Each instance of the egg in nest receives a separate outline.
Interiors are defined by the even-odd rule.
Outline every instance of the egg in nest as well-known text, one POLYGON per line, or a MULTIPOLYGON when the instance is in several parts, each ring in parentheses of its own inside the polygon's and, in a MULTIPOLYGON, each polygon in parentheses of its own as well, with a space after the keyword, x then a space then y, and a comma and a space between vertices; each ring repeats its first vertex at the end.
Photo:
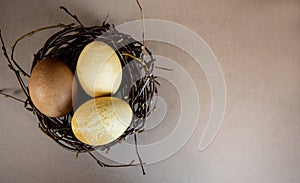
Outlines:
POLYGON ((118 56, 113 48, 104 42, 100 41, 94 41, 85 46, 85 47, 80 54, 77 64, 76 71, 79 81, 82 87, 87 94, 93 97, 108 95, 117 91, 121 83, 122 77, 122 66, 118 56))
POLYGON ((36 64, 31 73, 29 81, 29 94, 32 102, 37 109, 44 114, 50 117, 58 117, 63 116, 69 113, 72 109, 72 87, 73 79, 74 75, 70 68, 61 60, 57 58, 46 58, 36 64))
POLYGON ((98 145, 103 145, 111 142, 115 140, 123 134, 130 124, 132 119, 133 114, 129 104, 122 100, 118 98, 112 97, 98 97, 90 100, 81 105, 75 112, 71 122, 72 130, 77 139, 86 144, 97 146, 98 145))

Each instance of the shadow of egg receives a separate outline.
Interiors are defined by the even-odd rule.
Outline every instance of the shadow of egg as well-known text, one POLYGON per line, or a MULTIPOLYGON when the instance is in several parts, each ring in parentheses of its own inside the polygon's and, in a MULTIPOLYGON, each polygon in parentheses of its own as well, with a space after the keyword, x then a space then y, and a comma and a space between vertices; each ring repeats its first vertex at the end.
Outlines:
POLYGON ((92 99, 93 97, 90 96, 84 91, 79 82, 76 73, 73 79, 72 90, 72 105, 74 113, 83 103, 84 103, 92 99))

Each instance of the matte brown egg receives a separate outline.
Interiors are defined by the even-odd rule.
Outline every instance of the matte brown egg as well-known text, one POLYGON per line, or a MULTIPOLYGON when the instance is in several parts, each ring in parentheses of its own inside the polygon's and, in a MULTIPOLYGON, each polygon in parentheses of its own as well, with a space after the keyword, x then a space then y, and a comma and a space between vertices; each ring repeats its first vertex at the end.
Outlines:
POLYGON ((72 84, 74 75, 70 68, 64 63, 60 59, 54 58, 46 58, 38 63, 33 69, 29 81, 29 93, 32 101, 35 107, 41 112, 46 115, 50 117, 58 117, 63 116, 69 113, 72 109, 72 84))

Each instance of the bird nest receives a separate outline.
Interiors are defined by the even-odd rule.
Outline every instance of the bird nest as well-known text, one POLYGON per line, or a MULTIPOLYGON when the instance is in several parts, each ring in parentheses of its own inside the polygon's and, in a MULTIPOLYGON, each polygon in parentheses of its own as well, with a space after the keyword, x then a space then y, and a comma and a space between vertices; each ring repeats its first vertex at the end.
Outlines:
MULTIPOLYGON (((87 152, 96 160, 98 164, 104 167, 114 167, 131 166, 136 164, 131 163, 123 165, 110 165, 103 162, 96 158, 92 152, 97 149, 108 150, 112 146, 123 141, 128 135, 134 135, 135 143, 137 145, 136 134, 143 131, 146 118, 153 110, 156 104, 154 97, 157 93, 157 89, 158 83, 155 76, 152 73, 154 66, 154 59, 150 51, 140 42, 134 39, 130 36, 119 32, 112 26, 104 21, 102 25, 98 26, 86 27, 80 22, 76 16, 72 14, 64 7, 59 7, 76 20, 77 24, 72 23, 68 25, 62 24, 40 28, 24 35, 17 40, 12 48, 11 57, 9 57, 1 35, 2 48, 10 69, 15 73, 21 88, 26 96, 26 100, 24 101, 8 94, 1 93, 6 96, 13 98, 24 103, 25 108, 37 116, 39 128, 54 141, 66 149, 81 153, 87 152), (54 118, 46 116, 37 109, 32 102, 29 93, 28 86, 23 79, 31 76, 19 66, 14 58, 14 54, 15 48, 19 41, 37 32, 53 28, 61 28, 63 29, 49 37, 40 50, 34 55, 34 59, 32 63, 31 71, 37 63, 45 58, 59 58, 65 62, 71 69, 76 74, 76 66, 78 58, 81 52, 86 45, 96 40, 100 40, 108 44, 114 49, 120 60, 123 68, 121 85, 114 96, 122 99, 129 104, 134 114, 131 124, 123 134, 117 139, 111 143, 99 146, 92 146, 79 141, 74 135, 71 128, 71 121, 74 111, 62 117, 54 118)), ((137 150, 137 154, 140 161, 139 163, 142 167, 142 162, 137 150)))

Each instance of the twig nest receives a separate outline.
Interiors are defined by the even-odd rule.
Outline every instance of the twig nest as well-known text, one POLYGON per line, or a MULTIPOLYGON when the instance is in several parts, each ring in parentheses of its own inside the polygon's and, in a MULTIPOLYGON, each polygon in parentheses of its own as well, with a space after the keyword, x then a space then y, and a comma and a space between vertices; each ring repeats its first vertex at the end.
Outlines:
POLYGON ((102 145, 109 143, 115 140, 124 133, 130 124, 132 119, 133 114, 131 109, 129 105, 124 101, 118 98, 110 97, 100 97, 93 99, 86 102, 77 109, 72 119, 72 130, 77 139, 78 139, 84 143, 95 146, 102 145))
MULTIPOLYGON (((50 118, 51 116, 43 111, 39 111, 37 105, 32 102, 31 96, 28 95, 28 105, 31 106, 39 121, 39 127, 43 132, 64 148, 81 153, 88 152, 98 149, 105 150, 122 141, 128 136, 138 132, 143 131, 146 119, 151 113, 155 105, 154 96, 157 95, 157 88, 158 84, 155 77, 152 73, 154 65, 154 59, 150 51, 141 43, 130 36, 119 32, 108 24, 104 23, 102 26, 85 27, 72 25, 68 26, 49 37, 41 49, 34 55, 34 59, 32 65, 32 75, 35 66, 47 58, 58 58, 66 64, 72 71, 75 75, 73 82, 75 83, 73 90, 66 89, 71 96, 73 95, 73 110, 63 116, 56 118, 50 118), (112 96, 124 101, 130 107, 132 115, 132 119, 127 126, 123 132, 117 135, 113 135, 113 141, 94 142, 88 142, 75 135, 76 131, 72 129, 72 118, 78 107, 91 99, 86 93, 91 95, 92 97, 98 95, 95 89, 99 91, 95 83, 99 82, 99 87, 102 87, 106 81, 100 76, 108 67, 107 72, 111 73, 108 82, 110 84, 107 90, 107 94, 112 93, 112 96), (90 58, 87 57, 89 49, 96 49, 95 55, 90 58), (94 75, 92 79, 87 79, 80 74, 94 75), (83 72, 78 72, 83 68, 83 72), (86 92, 81 93, 82 89, 86 92), (144 57, 146 53, 147 57, 144 57), (94 58, 94 63, 92 64, 94 58)), ((61 79, 64 80, 61 90, 64 90, 67 79, 61 79)), ((61 74, 59 78, 63 78, 61 74)), ((59 100, 58 104, 61 104, 59 100)))
POLYGON ((36 108, 41 112, 46 115, 50 117, 58 117, 63 116, 69 113, 72 109, 72 91, 73 73, 69 67, 59 59, 55 58, 46 58, 41 61, 33 68, 29 81, 29 92, 31 100, 36 108))
MULTIPOLYGON (((19 82, 20 86, 27 98, 24 102, 24 107, 35 114, 39 122, 39 128, 54 141, 66 149, 81 153, 88 152, 97 162, 101 167, 114 167, 135 166, 131 163, 124 165, 109 165, 96 158, 91 151, 96 149, 107 150, 112 146, 122 141, 128 136, 134 134, 135 143, 137 146, 136 134, 143 131, 147 116, 149 116, 155 107, 156 103, 153 99, 158 93, 157 88, 159 84, 152 72, 154 67, 154 59, 150 51, 140 42, 125 34, 119 32, 107 23, 86 28, 78 19, 76 15, 72 15, 65 7, 59 7, 77 21, 80 25, 71 24, 67 25, 61 24, 40 28, 30 32, 17 39, 12 49, 11 57, 9 58, 0 32, 0 41, 3 45, 2 49, 7 60, 9 68, 14 72, 19 82), (31 76, 20 67, 14 59, 14 48, 20 40, 37 32, 58 27, 65 28, 49 37, 45 43, 34 56, 31 72, 31 76), (76 85, 77 79, 74 75, 76 68, 81 85, 88 94, 93 97, 112 93, 112 97, 99 97, 86 102, 74 112, 72 108, 72 83, 76 83, 74 86, 73 95, 82 89, 80 85, 76 85), (30 77, 28 91, 23 77, 30 77), (95 53, 91 54, 91 50, 95 50, 95 53), (106 77, 101 76, 105 73, 106 77)), ((141 166, 142 161, 135 147, 141 166)))
POLYGON ((101 41, 94 41, 85 46, 85 47, 82 51, 79 57, 76 70, 78 77, 80 83, 85 92, 91 96, 94 97, 102 96, 114 93, 118 90, 122 80, 122 66, 117 54, 115 52, 109 45, 101 41))

